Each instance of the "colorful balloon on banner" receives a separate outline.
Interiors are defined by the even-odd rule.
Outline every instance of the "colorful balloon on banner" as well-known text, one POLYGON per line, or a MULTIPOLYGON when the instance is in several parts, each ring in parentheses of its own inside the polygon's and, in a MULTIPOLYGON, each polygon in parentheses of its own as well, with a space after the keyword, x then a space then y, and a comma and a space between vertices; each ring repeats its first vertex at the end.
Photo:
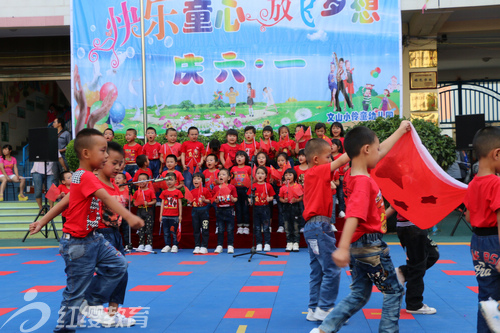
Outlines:
POLYGON ((100 92, 100 100, 103 101, 108 94, 109 92, 114 90, 113 94, 113 98, 114 97, 118 95, 118 91, 116 85, 111 82, 107 82, 101 87, 100 92))
POLYGON ((259 69, 263 67, 264 65, 264 63, 262 59, 257 59, 255 62, 255 67, 259 69))
POLYGON ((84 92, 87 103, 87 105, 92 105, 97 101, 99 101, 100 95, 99 96, 99 91, 90 91, 87 86, 87 84, 85 84, 84 87, 84 92))
POLYGON ((120 123, 125 118, 126 110, 124 106, 119 102, 115 101, 109 112, 109 118, 110 116, 112 122, 116 124, 116 123, 120 123))
POLYGON ((370 75, 375 78, 377 78, 381 72, 381 69, 378 67, 376 68, 370 72, 370 75))

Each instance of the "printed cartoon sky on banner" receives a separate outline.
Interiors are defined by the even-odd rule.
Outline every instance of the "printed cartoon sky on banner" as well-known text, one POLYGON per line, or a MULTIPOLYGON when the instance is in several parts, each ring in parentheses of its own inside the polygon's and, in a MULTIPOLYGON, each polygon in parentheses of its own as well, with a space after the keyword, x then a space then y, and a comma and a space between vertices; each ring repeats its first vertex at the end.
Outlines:
MULTIPOLYGON (((197 125, 205 132, 251 124, 261 126, 266 119, 275 126, 302 121, 349 121, 398 114, 400 104, 400 14, 398 1, 358 0, 299 0, 267 0, 257 1, 227 0, 161 1, 146 0, 144 10, 147 123, 159 129, 170 127, 182 128, 197 125), (238 96, 227 97, 231 86, 238 96)), ((142 128, 142 51, 140 45, 140 16, 139 1, 107 1, 105 5, 97 0, 83 1, 74 0, 73 27, 73 64, 78 65, 81 77, 93 104, 103 100, 96 100, 97 92, 107 82, 114 83, 118 92, 117 102, 124 106, 124 117, 105 117, 99 121, 102 126, 111 125, 120 132, 129 127, 142 128), (77 15, 82 10, 87 15, 77 15)))

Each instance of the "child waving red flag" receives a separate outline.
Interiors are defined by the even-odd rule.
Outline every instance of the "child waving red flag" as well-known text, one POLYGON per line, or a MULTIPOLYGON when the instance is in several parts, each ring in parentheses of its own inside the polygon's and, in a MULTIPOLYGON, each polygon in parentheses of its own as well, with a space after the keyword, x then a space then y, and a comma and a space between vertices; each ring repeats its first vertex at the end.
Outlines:
POLYGON ((186 186, 184 186, 184 192, 185 190, 184 197, 184 198, 188 200, 191 204, 193 202, 194 198, 193 194, 190 192, 186 186))
POLYGON ((46 193, 45 195, 48 200, 53 201, 53 202, 57 200, 61 192, 58 187, 56 187, 53 183, 52 185, 46 193))

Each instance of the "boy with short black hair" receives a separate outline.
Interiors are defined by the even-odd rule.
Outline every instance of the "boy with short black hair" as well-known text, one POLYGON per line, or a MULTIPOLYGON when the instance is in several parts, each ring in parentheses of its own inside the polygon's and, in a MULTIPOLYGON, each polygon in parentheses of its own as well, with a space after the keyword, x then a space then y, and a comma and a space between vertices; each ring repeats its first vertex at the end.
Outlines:
POLYGON ((66 264, 67 283, 63 295, 56 332, 74 332, 77 324, 79 308, 82 303, 85 291, 93 278, 97 279, 97 287, 87 300, 89 305, 88 313, 92 314, 91 319, 106 326, 113 325, 114 319, 105 312, 102 303, 104 299, 108 299, 126 272, 127 263, 124 257, 114 247, 109 247, 107 241, 95 232, 101 218, 100 207, 101 201, 118 214, 127 219, 132 228, 139 228, 144 224, 143 220, 129 212, 115 199, 108 194, 92 171, 102 168, 108 156, 107 151, 107 141, 100 132, 94 129, 83 129, 77 135, 74 146, 80 165, 79 169, 73 174, 70 195, 65 196, 62 201, 38 221, 34 222, 30 225, 30 233, 35 234, 63 210, 69 206, 67 220, 63 228, 63 234, 60 241, 60 252, 66 264), (102 273, 93 277, 96 267, 102 273))
MULTIPOLYGON (((161 170, 163 170, 163 165, 165 164, 165 160, 167 156, 172 154, 175 155, 179 163, 181 160, 181 144, 177 142, 177 132, 175 128, 167 128, 166 132, 165 137, 168 141, 162 145, 160 157, 160 161, 162 165, 161 170)), ((179 165, 177 165, 175 170, 182 171, 179 165)))
POLYGON ((204 144, 198 141, 199 130, 195 127, 190 127, 188 130, 188 136, 189 140, 184 142, 181 146, 181 160, 182 166, 184 171, 183 174, 185 181, 185 185, 189 190, 193 190, 192 180, 192 176, 195 171, 197 165, 200 169, 202 167, 204 158, 203 154, 204 150, 204 144), (191 170, 188 166, 192 165, 191 170))
POLYGON ((149 126, 146 131, 146 135, 147 141, 142 148, 142 153, 148 157, 149 163, 148 168, 151 170, 153 178, 157 178, 159 176, 161 163, 159 157, 160 159, 161 144, 155 140, 157 135, 155 128, 149 126))
POLYGON ((124 150, 125 162, 126 166, 125 167, 125 171, 129 173, 133 177, 135 173, 138 168, 136 161, 137 156, 142 155, 142 146, 135 141, 137 137, 137 131, 132 128, 127 129, 125 137, 127 141, 123 148, 124 150))
POLYGON ((114 140, 115 133, 114 133, 113 129, 109 128, 108 128, 104 130, 103 134, 106 140, 106 141, 110 142, 114 140))
POLYGON ((470 247, 478 285, 478 297, 483 317, 478 310, 477 321, 477 332, 500 332, 500 314, 499 309, 500 291, 500 246, 499 238, 500 218, 500 179, 497 175, 500 171, 500 129, 496 127, 485 127, 477 132, 473 140, 473 146, 479 161, 478 173, 469 184, 464 202, 467 209, 466 220, 474 227, 470 247))
POLYGON ((146 179, 152 179, 153 175, 152 171, 148 168, 150 163, 149 160, 147 156, 143 154, 140 154, 142 155, 137 156, 136 160, 138 168, 133 178, 133 182, 137 182, 140 174, 145 174, 149 177, 146 179))
POLYGON ((169 155, 165 158, 165 165, 166 169, 162 172, 161 177, 163 178, 167 177, 167 174, 172 172, 176 175, 176 179, 175 188, 180 190, 180 189, 184 187, 184 178, 181 172, 180 172, 176 170, 177 160, 176 156, 173 154, 169 155))
POLYGON ((166 176, 166 181, 168 188, 161 193, 160 198, 162 200, 160 214, 162 218, 161 222, 163 227, 165 246, 161 251, 163 253, 169 252, 174 253, 178 253, 178 246, 177 231, 182 222, 182 203, 181 199, 184 197, 181 191, 175 188, 174 184, 176 183, 176 174, 170 171, 166 176), (172 236, 172 243, 170 243, 170 236, 172 236))
MULTIPOLYGON (((348 199, 346 220, 338 247, 331 256, 338 267, 345 267, 350 264, 353 278, 350 294, 339 303, 327 316, 320 327, 310 332, 337 332, 349 318, 362 308, 369 301, 373 283, 384 295, 381 320, 379 326, 379 332, 399 332, 398 322, 404 289, 397 277, 395 269, 390 257, 388 245, 382 240, 382 234, 387 231, 385 210, 383 197, 378 186, 370 176, 369 169, 373 169, 381 158, 383 158, 400 138, 411 129, 410 121, 402 121, 399 128, 381 144, 373 131, 363 126, 353 128, 347 135, 345 141, 345 149, 347 154, 351 159, 351 172, 348 178, 346 190, 348 199)), ((334 163, 338 162, 344 158, 340 157, 334 163)), ((340 165, 346 164, 344 160, 340 165)))
MULTIPOLYGON (((139 242, 138 251, 144 251, 153 252, 153 238, 154 216, 154 212, 156 201, 156 196, 154 190, 150 187, 148 187, 149 182, 144 182, 139 184, 139 188, 133 195, 134 204, 137 208, 137 216, 138 216, 144 219, 145 223, 144 227, 139 230, 139 242)), ((148 181, 148 175, 142 172, 138 177, 138 181, 148 181)))
POLYGON ((246 126, 244 130, 244 139, 243 141, 240 145, 240 149, 246 152, 249 157, 249 160, 252 161, 254 156, 260 151, 260 143, 257 143, 255 139, 256 131, 255 127, 253 126, 246 126))
POLYGON ((338 160, 331 163, 330 147, 328 143, 321 139, 312 139, 307 142, 305 150, 307 163, 309 167, 304 176, 304 194, 303 198, 304 208, 303 216, 306 222, 304 229, 304 236, 307 243, 310 259, 309 305, 306 320, 311 321, 320 321, 324 319, 334 306, 338 293, 340 278, 340 269, 331 261, 331 255, 335 249, 336 240, 334 233, 335 229, 330 223, 333 203, 330 183, 333 177, 334 170, 350 160, 345 154, 338 160))

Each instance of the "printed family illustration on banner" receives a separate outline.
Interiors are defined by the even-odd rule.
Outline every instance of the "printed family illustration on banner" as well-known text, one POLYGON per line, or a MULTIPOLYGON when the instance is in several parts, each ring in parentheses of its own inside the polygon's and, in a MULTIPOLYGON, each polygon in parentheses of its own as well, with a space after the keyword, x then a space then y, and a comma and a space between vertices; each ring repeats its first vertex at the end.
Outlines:
POLYGON ((79 81, 73 76, 73 95, 81 90, 80 98, 73 105, 86 103, 85 118, 79 106, 73 109, 76 129, 91 126, 101 129, 109 127, 122 134, 128 128, 136 128, 140 137, 144 134, 144 120, 160 132, 170 127, 183 130, 196 125, 204 135, 216 131, 253 125, 259 128, 307 121, 342 122, 373 120, 377 117, 391 117, 400 113, 401 69, 401 28, 399 0, 259 0, 253 1, 231 0, 188 0, 184 1, 144 0, 143 19, 139 0, 73 0, 72 23, 72 68, 79 73, 79 81), (141 18, 145 29, 141 32, 141 18))

